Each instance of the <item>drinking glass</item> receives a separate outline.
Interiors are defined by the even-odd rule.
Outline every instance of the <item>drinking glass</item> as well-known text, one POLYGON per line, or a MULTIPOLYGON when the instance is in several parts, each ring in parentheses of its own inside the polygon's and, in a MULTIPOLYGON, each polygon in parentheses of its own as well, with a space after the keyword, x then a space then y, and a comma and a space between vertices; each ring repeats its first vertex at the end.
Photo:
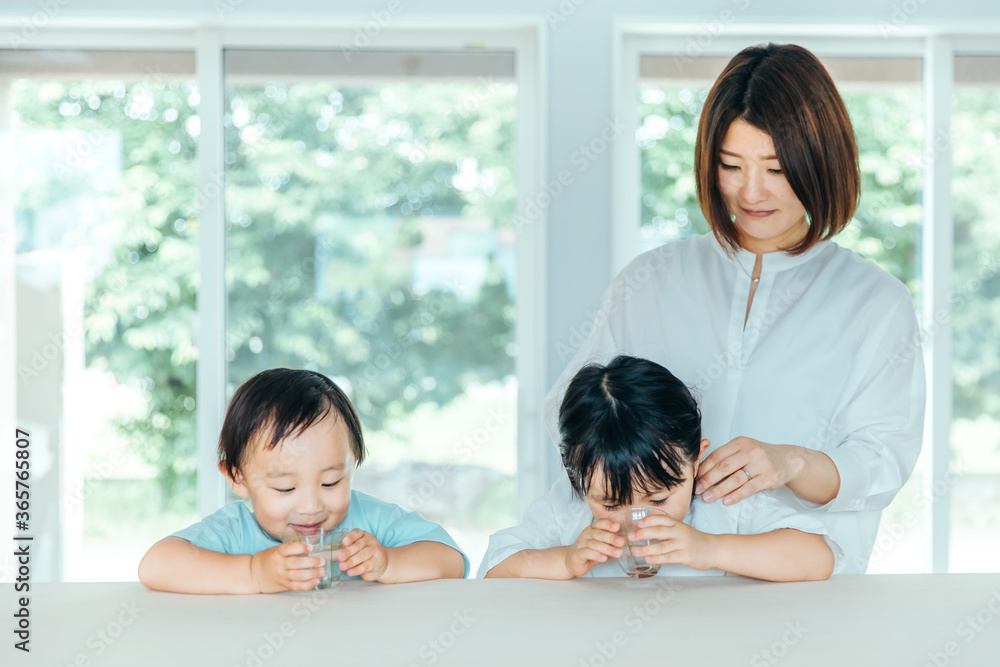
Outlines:
POLYGON ((306 556, 318 556, 323 558, 326 572, 314 589, 328 589, 338 585, 342 574, 335 556, 344 547, 343 539, 350 531, 342 528, 320 529, 312 534, 303 534, 296 531, 291 531, 282 535, 283 542, 303 543, 309 546, 309 552, 301 555, 306 556))
POLYGON ((637 525, 638 521, 652 514, 665 514, 660 509, 644 507, 631 507, 619 510, 613 513, 611 518, 620 524, 619 534, 624 538, 625 542, 621 556, 618 560, 623 571, 630 577, 641 579, 655 576, 660 571, 660 564, 647 563, 644 556, 634 556, 632 547, 646 546, 660 542, 657 540, 629 540, 628 534, 639 529, 637 525))

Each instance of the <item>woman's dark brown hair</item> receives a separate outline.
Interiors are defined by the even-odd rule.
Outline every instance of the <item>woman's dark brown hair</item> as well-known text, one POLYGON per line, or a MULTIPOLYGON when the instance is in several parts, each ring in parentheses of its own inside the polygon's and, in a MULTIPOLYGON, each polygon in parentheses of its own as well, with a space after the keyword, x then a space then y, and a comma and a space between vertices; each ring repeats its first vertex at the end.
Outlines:
POLYGON ((812 53, 800 46, 767 44, 744 49, 729 62, 709 93, 700 119, 695 154, 695 168, 698 198, 703 212, 719 242, 734 251, 740 248, 738 229, 732 221, 718 186, 719 157, 724 137, 733 121, 741 120, 770 135, 780 164, 789 184, 806 211, 810 224, 807 234, 799 243, 785 250, 793 255, 804 252, 820 241, 829 239, 845 227, 855 212, 860 191, 860 179, 854 131, 844 103, 826 69, 812 53))

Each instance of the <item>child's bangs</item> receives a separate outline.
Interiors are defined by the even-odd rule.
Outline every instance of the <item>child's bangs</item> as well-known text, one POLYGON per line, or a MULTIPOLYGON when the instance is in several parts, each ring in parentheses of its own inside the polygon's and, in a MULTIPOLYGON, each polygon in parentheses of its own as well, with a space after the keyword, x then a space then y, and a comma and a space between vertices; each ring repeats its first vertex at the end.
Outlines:
POLYGON ((261 422, 255 440, 263 445, 264 449, 273 449, 286 438, 298 436, 313 425, 323 420, 330 412, 333 406, 329 400, 324 397, 320 397, 320 404, 314 405, 300 404, 294 407, 286 406, 276 406, 261 422))
POLYGON ((669 445, 665 445, 655 452, 621 452, 616 456, 609 456, 598 466, 603 475, 604 493, 607 504, 624 505, 631 504, 637 495, 649 495, 671 489, 685 482, 684 468, 687 464, 676 455, 676 450, 669 445))

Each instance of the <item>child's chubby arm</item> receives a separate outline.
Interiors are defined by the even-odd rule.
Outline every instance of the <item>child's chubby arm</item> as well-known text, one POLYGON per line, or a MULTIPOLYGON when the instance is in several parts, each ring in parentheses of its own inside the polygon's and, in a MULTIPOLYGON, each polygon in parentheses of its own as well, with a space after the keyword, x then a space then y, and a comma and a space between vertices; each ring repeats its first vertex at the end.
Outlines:
POLYGON ((374 535, 354 528, 344 539, 344 548, 337 555, 340 569, 350 576, 359 576, 366 581, 376 581, 380 583, 403 583, 448 578, 463 578, 465 571, 465 563, 462 554, 455 549, 443 543, 431 541, 420 541, 398 547, 384 547, 374 535))
POLYGON ((200 548, 181 538, 170 536, 154 544, 142 559, 139 568, 139 581, 149 589, 169 592, 197 594, 249 594, 311 589, 318 583, 321 571, 313 568, 325 565, 320 557, 301 557, 309 550, 306 544, 289 543, 266 549, 252 556, 227 554, 200 548))
POLYGON ((822 536, 789 528, 753 535, 722 534, 718 535, 703 533, 682 522, 660 515, 644 518, 638 524, 640 528, 629 536, 634 540, 655 539, 660 543, 632 548, 635 556, 645 556, 648 563, 678 563, 698 570, 719 569, 730 573, 771 581, 807 581, 828 579, 834 570, 835 556, 822 536))
POLYGON ((527 549, 517 552, 487 571, 486 578, 514 577, 559 580, 567 580, 586 575, 594 566, 613 558, 619 558, 625 539, 616 534, 620 524, 609 519, 599 519, 584 529, 573 545, 539 549, 527 549))

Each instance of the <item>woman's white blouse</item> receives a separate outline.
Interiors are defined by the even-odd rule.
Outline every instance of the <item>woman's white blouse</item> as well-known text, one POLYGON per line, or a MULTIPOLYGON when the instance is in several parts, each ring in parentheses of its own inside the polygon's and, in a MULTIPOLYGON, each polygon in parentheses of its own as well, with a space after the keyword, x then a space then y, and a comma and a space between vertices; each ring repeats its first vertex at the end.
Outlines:
POLYGON ((546 398, 545 416, 550 435, 558 442, 558 409, 570 379, 586 363, 606 363, 619 353, 658 361, 694 390, 703 415, 703 436, 711 441, 710 452, 741 435, 772 444, 794 444, 825 452, 836 465, 842 482, 837 497, 822 507, 799 499, 785 486, 774 495, 789 506, 817 517, 846 554, 843 573, 865 572, 881 514, 911 474, 921 447, 925 401, 925 382, 919 332, 909 291, 895 277, 833 242, 822 242, 797 257, 780 252, 763 254, 760 279, 745 328, 744 321, 755 255, 743 249, 730 257, 711 233, 664 245, 638 256, 611 282, 600 308, 556 347, 567 366, 546 398))

